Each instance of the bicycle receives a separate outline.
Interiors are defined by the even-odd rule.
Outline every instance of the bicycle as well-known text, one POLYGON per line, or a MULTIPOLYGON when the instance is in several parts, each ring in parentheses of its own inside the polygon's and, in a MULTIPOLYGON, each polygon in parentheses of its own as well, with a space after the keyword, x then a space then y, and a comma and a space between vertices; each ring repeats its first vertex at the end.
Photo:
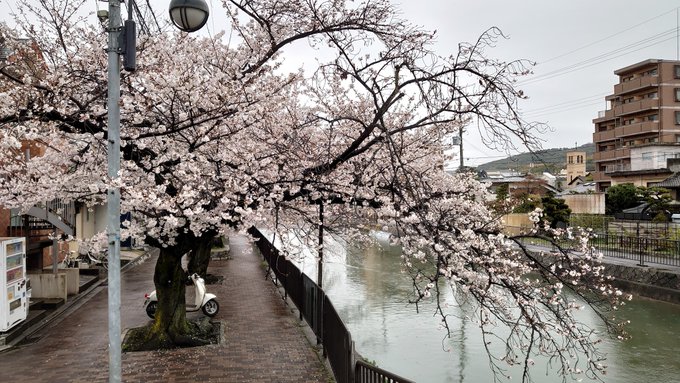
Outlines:
POLYGON ((77 253, 74 251, 68 251, 62 250, 61 252, 64 256, 62 260, 62 261, 58 263, 64 268, 73 268, 77 267, 79 262, 83 260, 80 257, 75 255, 77 253))
POLYGON ((96 255, 89 251, 86 252, 86 255, 90 264, 90 265, 94 265, 103 267, 104 269, 108 270, 108 261, 107 250, 104 250, 96 255))

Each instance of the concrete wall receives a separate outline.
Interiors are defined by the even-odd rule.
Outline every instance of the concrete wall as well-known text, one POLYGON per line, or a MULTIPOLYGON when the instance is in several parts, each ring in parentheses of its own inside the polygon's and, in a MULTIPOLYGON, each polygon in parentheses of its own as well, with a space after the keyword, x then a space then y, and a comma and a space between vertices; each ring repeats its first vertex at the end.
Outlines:
POLYGON ((79 293, 79 284, 80 268, 65 268, 63 269, 59 269, 58 273, 66 274, 67 278, 66 281, 67 295, 73 295, 79 293))
POLYGON ((592 194, 567 194, 559 196, 558 198, 564 199, 566 203, 574 214, 605 214, 605 193, 594 193, 592 194))
POLYGON ((63 298, 65 302, 68 294, 67 283, 67 273, 61 273, 53 274, 51 273, 32 273, 27 275, 30 280, 31 290, 32 291, 31 296, 34 298, 63 298))
POLYGON ((76 238, 80 239, 89 238, 95 234, 106 230, 107 220, 107 208, 106 204, 101 206, 96 206, 90 210, 86 207, 82 207, 76 215, 76 238))
POLYGON ((680 304, 680 277, 677 273, 659 268, 649 267, 630 266, 614 264, 605 264, 605 272, 615 278, 614 284, 618 287, 632 294, 673 303, 680 304))
POLYGON ((534 225, 529 219, 528 213, 514 213, 512 214, 508 214, 501 217, 501 221, 505 227, 506 234, 510 235, 514 235, 519 234, 519 228, 530 228, 534 225))

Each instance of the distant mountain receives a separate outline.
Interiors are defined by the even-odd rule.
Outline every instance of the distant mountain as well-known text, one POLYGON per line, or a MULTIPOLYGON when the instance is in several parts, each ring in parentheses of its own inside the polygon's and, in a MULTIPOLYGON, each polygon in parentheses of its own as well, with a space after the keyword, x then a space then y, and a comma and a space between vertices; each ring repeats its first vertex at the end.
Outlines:
POLYGON ((507 158, 490 162, 477 166, 477 170, 494 171, 502 171, 511 169, 519 172, 536 173, 541 173, 547 171, 553 173, 557 173, 562 169, 566 168, 566 153, 575 150, 585 151, 587 159, 586 164, 587 171, 594 171, 594 164, 592 160, 592 155, 595 149, 594 143, 589 143, 575 148, 557 148, 541 150, 533 153, 529 152, 514 155, 507 158))

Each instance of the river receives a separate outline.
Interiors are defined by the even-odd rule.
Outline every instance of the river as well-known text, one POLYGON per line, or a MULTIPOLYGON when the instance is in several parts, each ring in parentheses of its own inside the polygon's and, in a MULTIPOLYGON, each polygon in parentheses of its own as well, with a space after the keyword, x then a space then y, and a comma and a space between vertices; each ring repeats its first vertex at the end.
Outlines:
MULTIPOLYGON (((446 338, 432 304, 421 305, 419 312, 408 300, 411 284, 410 278, 401 272, 399 248, 388 244, 386 233, 374 233, 379 244, 360 247, 347 246, 337 241, 325 238, 326 248, 323 287, 352 334, 357 351, 380 367, 419 383, 463 383, 492 382, 493 378, 478 327, 468 320, 450 317, 451 338, 446 338)), ((632 338, 626 341, 607 339, 600 349, 607 354, 608 372, 603 381, 611 383, 680 382, 680 306, 641 298, 636 298, 621 309, 621 316, 631 321, 628 330, 632 338)), ((546 363, 537 362, 531 371, 535 382, 562 382, 562 377, 546 367, 546 363)), ((298 266, 313 280, 316 276, 316 267, 313 258, 297 259, 298 266)), ((596 328, 601 328, 592 315, 585 314, 583 319, 596 328)), ((508 371, 514 381, 521 381, 521 370, 516 369, 508 371)), ((462 309, 456 306, 452 308, 462 313, 462 309)), ((582 375, 584 383, 590 380, 582 375)), ((453 303, 452 297, 446 298, 453 303)))

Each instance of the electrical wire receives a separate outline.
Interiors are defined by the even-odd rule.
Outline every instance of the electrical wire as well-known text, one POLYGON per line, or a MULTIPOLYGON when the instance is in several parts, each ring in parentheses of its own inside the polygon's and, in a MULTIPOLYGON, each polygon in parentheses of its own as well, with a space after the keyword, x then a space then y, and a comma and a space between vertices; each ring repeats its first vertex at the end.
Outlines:
POLYGON ((527 117, 534 119, 546 116, 568 112, 574 110, 582 109, 600 104, 603 101, 597 100, 599 101, 592 101, 579 105, 574 105, 570 107, 553 110, 549 110, 541 113, 526 114, 527 117))
POLYGON ((543 111, 545 109, 552 109, 561 106, 566 106, 570 104, 578 104, 587 100, 591 100, 596 98, 600 99, 603 97, 608 95, 610 93, 600 93, 595 95, 587 96, 563 102, 542 107, 527 110, 521 112, 526 113, 531 113, 543 111))
POLYGON ((680 7, 677 7, 665 12, 620 31, 585 45, 554 57, 538 62, 538 64, 544 64, 569 55, 607 40, 613 37, 615 37, 633 29, 657 19, 661 17, 676 11, 680 7))
POLYGON ((676 28, 658 34, 617 49, 562 68, 548 72, 520 82, 516 85, 522 86, 542 81, 577 71, 635 52, 676 38, 676 28), (664 37, 668 37, 662 40, 654 42, 656 40, 664 37))

